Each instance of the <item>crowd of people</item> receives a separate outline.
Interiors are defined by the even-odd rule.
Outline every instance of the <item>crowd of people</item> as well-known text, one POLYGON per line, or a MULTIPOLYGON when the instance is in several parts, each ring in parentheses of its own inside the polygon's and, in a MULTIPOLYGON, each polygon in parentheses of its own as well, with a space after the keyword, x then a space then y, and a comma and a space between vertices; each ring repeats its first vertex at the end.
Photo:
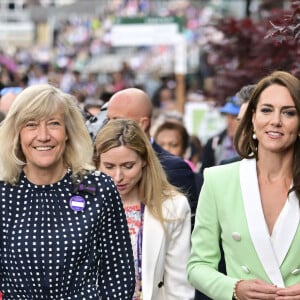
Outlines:
POLYGON ((97 104, 98 109, 94 116, 103 122, 92 133, 86 109, 74 94, 65 92, 50 83, 37 83, 22 87, 5 87, 1 89, 0 108, 9 100, 0 125, 0 181, 1 191, 0 288, 4 299, 130 299, 137 300, 272 299, 297 299, 300 294, 300 278, 297 247, 300 240, 299 227, 299 169, 298 165, 300 146, 300 81, 288 71, 275 71, 255 82, 243 87, 219 109, 227 121, 225 130, 210 138, 203 147, 186 129, 183 119, 177 114, 164 114, 157 126, 153 126, 154 103, 143 89, 136 87, 123 88, 107 96, 107 100, 97 104))
MULTIPOLYGON (((300 202, 300 169, 298 162, 300 155, 300 80, 287 71, 276 71, 245 86, 224 100, 224 105, 216 108, 227 126, 204 142, 198 134, 190 133, 183 115, 176 110, 176 81, 173 74, 159 75, 155 72, 141 80, 139 71, 152 65, 164 66, 161 62, 138 62, 138 55, 132 65, 124 60, 119 69, 102 75, 84 68, 92 57, 109 53, 112 18, 116 15, 125 16, 150 14, 151 0, 133 1, 109 1, 112 9, 101 18, 84 18, 73 16, 56 24, 51 50, 33 46, 27 49, 15 49, 12 61, 2 48, 0 52, 0 190, 0 299, 7 300, 79 299, 84 300, 114 299, 129 300, 227 300, 266 299, 279 300, 300 298, 300 265, 298 261, 300 202)), ((191 45, 205 36, 199 29, 209 17, 209 12, 189 5, 169 7, 171 15, 185 14, 188 20, 184 34, 191 45)), ((212 72, 205 64, 208 53, 202 54, 202 68, 199 80, 205 85, 212 72)), ((207 101, 199 91, 203 88, 196 85, 186 90, 186 102, 191 92, 200 101, 207 101)), ((161 58, 170 50, 167 46, 156 47, 153 57, 161 58)))

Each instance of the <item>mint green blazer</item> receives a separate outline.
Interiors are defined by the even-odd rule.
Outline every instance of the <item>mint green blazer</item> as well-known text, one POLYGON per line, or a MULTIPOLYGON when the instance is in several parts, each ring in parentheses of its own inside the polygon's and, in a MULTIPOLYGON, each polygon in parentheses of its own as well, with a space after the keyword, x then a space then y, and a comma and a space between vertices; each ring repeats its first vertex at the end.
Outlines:
POLYGON ((192 235, 192 246, 187 268, 189 280, 193 286, 215 300, 231 300, 235 282, 240 279, 253 279, 257 278, 281 287, 289 286, 300 282, 300 231, 299 224, 300 216, 299 201, 294 192, 290 193, 284 206, 276 222, 271 237, 265 221, 260 198, 257 176, 255 159, 245 159, 241 161, 225 165, 208 168, 204 170, 204 183, 201 190, 196 215, 195 225, 192 235), (220 254, 219 243, 220 239, 223 246, 227 272, 227 276, 217 271, 220 254))

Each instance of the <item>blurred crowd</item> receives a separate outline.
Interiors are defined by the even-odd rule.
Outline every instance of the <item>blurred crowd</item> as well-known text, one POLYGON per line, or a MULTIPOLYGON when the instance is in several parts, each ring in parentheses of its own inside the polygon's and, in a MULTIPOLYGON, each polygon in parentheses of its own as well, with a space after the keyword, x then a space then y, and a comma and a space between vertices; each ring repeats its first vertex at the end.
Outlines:
MULTIPOLYGON (((153 112, 152 133, 159 140, 164 133, 170 138, 169 132, 175 132, 174 137, 175 141, 161 142, 166 150, 186 160, 195 172, 200 172, 202 161, 202 144, 200 136, 188 132, 182 112, 178 111, 176 101, 176 78, 171 66, 168 72, 163 71, 169 63, 166 57, 172 56, 174 50, 172 46, 139 47, 133 50, 134 54, 130 59, 121 61, 117 68, 112 62, 111 69, 101 69, 93 59, 106 55, 115 51, 110 43, 110 31, 116 17, 141 16, 151 14, 153 7, 150 1, 111 1, 102 17, 83 17, 70 15, 67 19, 58 21, 53 34, 53 44, 51 48, 34 45, 28 48, 3 49, 1 54, 0 89, 2 89, 0 110, 4 117, 7 111, 5 105, 9 107, 18 92, 25 87, 42 83, 50 83, 75 96, 83 112, 92 136, 102 123, 101 111, 113 94, 121 90, 132 87, 136 87, 145 91, 151 99, 154 108, 153 112), (174 142, 179 150, 172 151, 174 142)), ((205 99, 205 91, 210 85, 209 79, 212 74, 207 64, 207 53, 201 53, 195 50, 208 39, 217 38, 218 34, 208 24, 215 16, 209 7, 201 9, 187 1, 170 1, 171 5, 159 8, 155 15, 166 16, 186 16, 184 35, 187 41, 190 53, 194 55, 194 68, 190 58, 190 67, 194 73, 186 75, 186 102, 201 102, 206 101, 211 104, 211 99, 205 99)))
MULTIPOLYGON (((163 123, 171 119, 185 126, 185 117, 178 109, 176 101, 176 77, 171 63, 174 55, 174 47, 165 45, 148 47, 138 47, 131 49, 132 55, 127 59, 119 60, 119 64, 114 59, 105 66, 98 64, 96 58, 112 55, 117 59, 125 49, 114 49, 111 44, 110 37, 111 29, 116 18, 120 17, 143 16, 149 15, 185 17, 184 36, 187 42, 189 54, 188 67, 189 72, 185 81, 185 102, 207 102, 212 109, 215 104, 212 99, 206 99, 205 90, 212 88, 210 80, 213 72, 209 67, 208 62, 211 58, 205 50, 205 45, 208 40, 221 38, 213 27, 214 19, 220 16, 209 6, 201 8, 190 1, 169 1, 168 5, 154 6, 150 0, 136 1, 109 1, 101 16, 83 16, 70 14, 66 19, 56 20, 51 47, 40 46, 39 44, 24 48, 8 47, 0 51, 0 89, 11 87, 22 89, 28 86, 41 83, 50 83, 75 96, 88 122, 92 120, 91 125, 98 118, 102 108, 114 93, 126 88, 137 87, 145 91, 151 99, 154 108, 153 115, 153 133, 163 123)), ((178 154, 188 161, 192 161, 191 167, 198 172, 201 166, 201 137, 191 133, 186 127, 182 130, 189 134, 178 154)), ((17 90, 13 90, 2 92, 1 106, 4 107, 7 101, 9 106, 17 90)), ((1 113, 5 114, 7 109, 3 108, 1 113)))
MULTIPOLYGON (((150 47, 139 47, 132 49, 115 49, 111 44, 111 29, 117 17, 144 16, 150 14, 161 16, 185 16, 185 28, 183 33, 188 45, 189 56, 188 69, 195 74, 196 78, 189 83, 193 89, 200 89, 203 78, 209 76, 204 60, 199 71, 200 50, 202 45, 209 39, 218 38, 217 33, 210 26, 206 26, 212 19, 213 13, 210 8, 201 9, 191 4, 187 1, 169 1, 175 5, 155 7, 157 11, 153 12, 153 4, 149 1, 110 1, 102 16, 83 16, 70 14, 66 19, 56 19, 53 31, 52 44, 47 46, 37 43, 29 47, 23 47, 4 46, 0 53, 0 88, 4 86, 24 86, 36 83, 51 82, 66 92, 75 92, 81 101, 91 97, 98 99, 104 91, 114 92, 123 88, 137 85, 142 86, 148 93, 152 97, 161 85, 167 85, 172 90, 174 98, 174 80, 165 81, 173 77, 174 46, 165 45, 150 47), (103 57, 108 59, 108 55, 113 55, 113 59, 105 65, 95 58, 103 57)), ((158 105, 157 98, 154 104, 158 105)))

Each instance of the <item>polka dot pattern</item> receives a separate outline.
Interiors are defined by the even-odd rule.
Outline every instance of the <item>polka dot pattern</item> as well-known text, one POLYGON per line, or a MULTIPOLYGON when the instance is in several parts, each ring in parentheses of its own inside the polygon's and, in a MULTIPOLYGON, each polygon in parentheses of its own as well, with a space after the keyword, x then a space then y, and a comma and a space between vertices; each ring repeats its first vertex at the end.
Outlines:
POLYGON ((97 187, 95 196, 87 192, 80 192, 86 204, 82 211, 75 211, 70 208, 69 201, 73 194, 74 187, 71 180, 71 171, 69 170, 64 178, 55 184, 38 186, 29 182, 23 172, 18 185, 14 186, 0 182, 0 232, 1 236, 0 245, 0 287, 3 292, 3 300, 15 300, 20 299, 33 300, 54 299, 67 300, 132 299, 135 283, 133 258, 130 238, 124 210, 118 193, 110 177, 98 172, 86 175, 83 182, 86 186, 92 184, 97 187))

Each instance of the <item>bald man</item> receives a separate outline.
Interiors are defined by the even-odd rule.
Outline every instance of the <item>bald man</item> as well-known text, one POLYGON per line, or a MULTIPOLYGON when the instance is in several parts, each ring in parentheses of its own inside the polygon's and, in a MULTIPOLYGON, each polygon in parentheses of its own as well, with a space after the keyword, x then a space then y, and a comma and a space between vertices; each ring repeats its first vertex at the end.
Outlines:
MULTIPOLYGON (((129 88, 116 92, 110 99, 107 106, 107 119, 116 119, 125 118, 133 120, 139 124, 146 134, 151 142, 154 149, 167 175, 169 182, 175 186, 179 187, 188 197, 191 208, 192 216, 194 216, 197 204, 199 192, 195 180, 196 180, 193 172, 186 162, 182 159, 176 156, 172 155, 161 147, 151 138, 150 133, 152 113, 153 109, 151 101, 147 94, 142 90, 135 88, 129 88)), ((193 218, 192 219, 192 226, 194 225, 193 218)))
POLYGON ((17 94, 12 92, 8 92, 1 96, 0 101, 0 111, 5 115, 6 115, 11 106, 17 95, 17 94))
POLYGON ((144 131, 150 140, 150 132, 152 113, 152 104, 150 99, 147 94, 143 91, 139 89, 135 88, 129 88, 116 92, 110 99, 108 103, 107 110, 107 119, 116 119, 125 118, 133 120, 139 124, 144 131))

